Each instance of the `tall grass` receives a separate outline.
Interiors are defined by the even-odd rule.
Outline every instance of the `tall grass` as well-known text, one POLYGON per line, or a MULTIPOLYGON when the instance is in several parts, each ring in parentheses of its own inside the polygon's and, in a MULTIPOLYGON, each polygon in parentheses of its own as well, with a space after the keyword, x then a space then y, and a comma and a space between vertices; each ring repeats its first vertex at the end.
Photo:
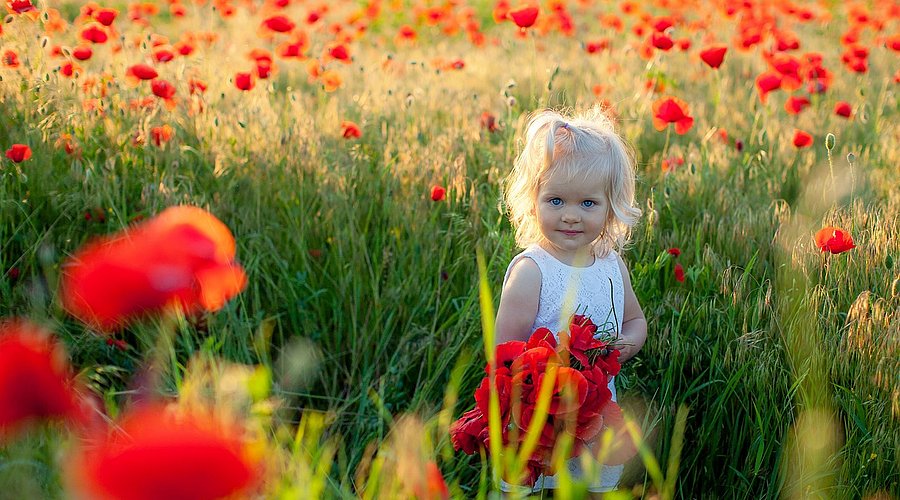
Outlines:
MULTIPOLYGON (((19 269, 18 279, 0 279, 0 316, 30 316, 56 325, 82 372, 113 409, 120 403, 157 334, 151 325, 119 334, 132 347, 120 352, 64 315, 55 294, 60 262, 92 236, 105 234, 176 203, 205 206, 233 230, 250 285, 221 312, 198 322, 180 322, 169 390, 175 392, 190 357, 201 351, 225 360, 276 367, 276 376, 301 359, 318 367, 314 377, 276 380, 274 391, 286 401, 285 417, 314 427, 334 447, 324 491, 336 497, 362 491, 359 468, 392 467, 374 449, 390 440, 395 418, 403 412, 420 415, 456 494, 474 496, 484 484, 486 462, 449 453, 445 425, 467 407, 484 365, 475 252, 482 251, 495 295, 514 248, 511 228, 498 207, 500 181, 514 158, 524 114, 543 105, 581 107, 593 104, 592 84, 603 83, 626 139, 635 145, 639 174, 638 197, 646 213, 624 255, 649 324, 648 342, 619 378, 623 405, 647 425, 657 457, 670 456, 678 406, 689 406, 675 495, 683 498, 803 496, 815 492, 838 499, 900 494, 900 398, 898 383, 900 211, 896 85, 890 81, 895 54, 873 48, 868 74, 849 74, 840 67, 837 39, 846 25, 842 10, 824 27, 796 26, 806 49, 822 51, 835 76, 832 89, 798 117, 783 112, 784 92, 771 94, 767 105, 759 104, 751 80, 764 67, 756 52, 730 53, 716 77, 685 54, 675 52, 642 61, 625 42, 598 56, 587 56, 573 39, 555 35, 517 39, 507 24, 486 29, 500 41, 475 50, 462 38, 445 38, 424 28, 417 46, 403 49, 375 41, 394 26, 390 17, 354 46, 354 65, 334 67, 344 78, 343 88, 328 94, 307 79, 303 63, 280 62, 277 76, 245 94, 234 89, 229 71, 252 46, 256 20, 242 9, 227 23, 194 6, 194 26, 223 34, 214 47, 159 68, 186 99, 186 75, 194 71, 209 83, 204 114, 189 115, 182 109, 127 110, 127 102, 149 92, 113 81, 103 115, 83 110, 80 84, 53 71, 57 63, 33 42, 41 36, 39 26, 18 19, 4 26, 3 43, 28 61, 25 70, 0 69, 0 146, 28 142, 35 157, 17 166, 5 160, 0 171, 0 270, 19 269), (670 92, 689 102, 696 124, 688 135, 669 137, 652 129, 649 107, 656 96, 643 85, 649 75, 663 76, 670 92), (850 230, 858 247, 847 254, 823 257, 811 240, 816 229, 833 224, 850 230), (830 160, 843 186, 851 174, 846 155, 853 153, 854 190, 821 197, 830 180, 825 134, 837 136, 830 160), (133 141, 161 123, 175 127, 175 139, 161 147, 133 141), (76 160, 53 145, 61 133, 71 133, 83 151, 76 160), (667 247, 681 247, 687 280, 676 283, 667 247), (789 142, 794 127, 814 133, 815 146, 797 151, 789 142), (343 140, 339 123, 346 118, 358 122, 364 133, 359 140, 343 140), (852 102, 856 118, 847 122, 830 113, 838 98, 852 102), (804 462, 825 430, 831 447, 817 463, 804 462), (658 169, 664 154, 684 157, 684 165, 667 175, 658 169), (500 129, 493 134, 478 126, 483 110, 498 116, 500 129), (430 61, 460 57, 464 70, 436 70, 430 61), (448 187, 447 200, 433 203, 427 194, 434 183, 448 187), (729 141, 720 141, 715 128, 727 129, 729 141), (331 417, 313 424, 313 410, 331 417)), ((141 45, 115 54, 100 50, 86 70, 118 72, 149 54, 141 45)), ((315 33, 313 53, 329 41, 325 33, 315 33)), ((154 27, 173 36, 180 28, 174 22, 154 27)), ((628 480, 643 485, 646 476, 638 469, 628 480)))

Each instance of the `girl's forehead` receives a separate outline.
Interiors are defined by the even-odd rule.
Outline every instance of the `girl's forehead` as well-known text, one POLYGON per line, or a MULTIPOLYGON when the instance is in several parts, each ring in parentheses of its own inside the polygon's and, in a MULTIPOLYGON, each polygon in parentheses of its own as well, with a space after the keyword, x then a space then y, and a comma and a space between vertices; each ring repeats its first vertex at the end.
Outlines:
POLYGON ((598 193, 605 194, 607 190, 607 184, 603 178, 595 173, 591 175, 580 174, 572 175, 568 173, 560 171, 554 171, 541 183, 540 190, 543 193, 552 192, 556 194, 596 194, 598 193))

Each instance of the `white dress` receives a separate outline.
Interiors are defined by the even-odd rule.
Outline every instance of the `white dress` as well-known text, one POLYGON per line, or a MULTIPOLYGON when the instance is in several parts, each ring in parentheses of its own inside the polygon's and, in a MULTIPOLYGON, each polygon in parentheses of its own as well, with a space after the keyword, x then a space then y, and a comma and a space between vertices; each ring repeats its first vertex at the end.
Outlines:
MULTIPOLYGON (((598 327, 598 332, 621 332, 624 303, 624 285, 615 250, 602 258, 594 258, 594 262, 588 267, 574 267, 563 263, 535 243, 513 258, 508 267, 504 281, 504 287, 514 265, 523 258, 529 258, 536 263, 541 273, 541 286, 538 311, 531 331, 544 326, 557 335, 565 321, 576 313, 588 316, 598 327)), ((608 466, 597 464, 598 473, 589 484, 588 490, 592 492, 610 491, 616 488, 624 465, 608 466)), ((536 492, 542 489, 556 489, 558 480, 557 475, 546 476, 540 475, 531 491, 536 492)), ((583 476, 580 456, 568 460, 567 464, 570 475, 574 478, 583 476)), ((613 376, 608 385, 613 401, 618 401, 613 376)), ((501 490, 508 491, 515 487, 501 481, 501 490)))

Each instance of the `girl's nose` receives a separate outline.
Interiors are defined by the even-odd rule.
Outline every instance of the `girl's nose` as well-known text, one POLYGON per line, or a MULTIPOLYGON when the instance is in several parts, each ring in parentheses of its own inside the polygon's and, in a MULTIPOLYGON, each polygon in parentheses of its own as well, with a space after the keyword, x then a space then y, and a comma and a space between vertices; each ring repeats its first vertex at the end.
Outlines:
POLYGON ((562 221, 568 223, 573 223, 578 222, 579 218, 577 214, 570 210, 566 210, 562 215, 562 221))

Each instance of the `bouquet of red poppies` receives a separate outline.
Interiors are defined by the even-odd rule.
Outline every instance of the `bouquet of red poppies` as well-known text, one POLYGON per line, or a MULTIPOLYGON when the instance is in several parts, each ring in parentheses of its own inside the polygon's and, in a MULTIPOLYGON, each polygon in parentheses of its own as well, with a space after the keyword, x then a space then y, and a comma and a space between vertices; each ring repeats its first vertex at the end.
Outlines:
POLYGON ((619 353, 613 343, 615 339, 597 339, 597 327, 586 316, 574 315, 567 329, 555 337, 547 327, 536 330, 526 342, 512 341, 498 345, 494 365, 488 364, 485 369, 486 375, 474 395, 476 405, 450 426, 451 440, 455 450, 474 455, 481 447, 490 451, 488 418, 491 383, 498 394, 503 448, 516 448, 522 445, 533 422, 539 423, 536 412, 544 382, 552 384, 549 403, 536 447, 528 458, 525 483, 533 485, 541 473, 554 473, 550 459, 558 440, 566 433, 573 443, 570 456, 578 456, 586 449, 602 456, 603 463, 610 465, 624 463, 636 453, 632 443, 625 436, 624 423, 620 407, 613 401, 608 386, 609 378, 620 372, 619 353), (613 445, 600 450, 601 432, 608 428, 614 431, 613 445))

